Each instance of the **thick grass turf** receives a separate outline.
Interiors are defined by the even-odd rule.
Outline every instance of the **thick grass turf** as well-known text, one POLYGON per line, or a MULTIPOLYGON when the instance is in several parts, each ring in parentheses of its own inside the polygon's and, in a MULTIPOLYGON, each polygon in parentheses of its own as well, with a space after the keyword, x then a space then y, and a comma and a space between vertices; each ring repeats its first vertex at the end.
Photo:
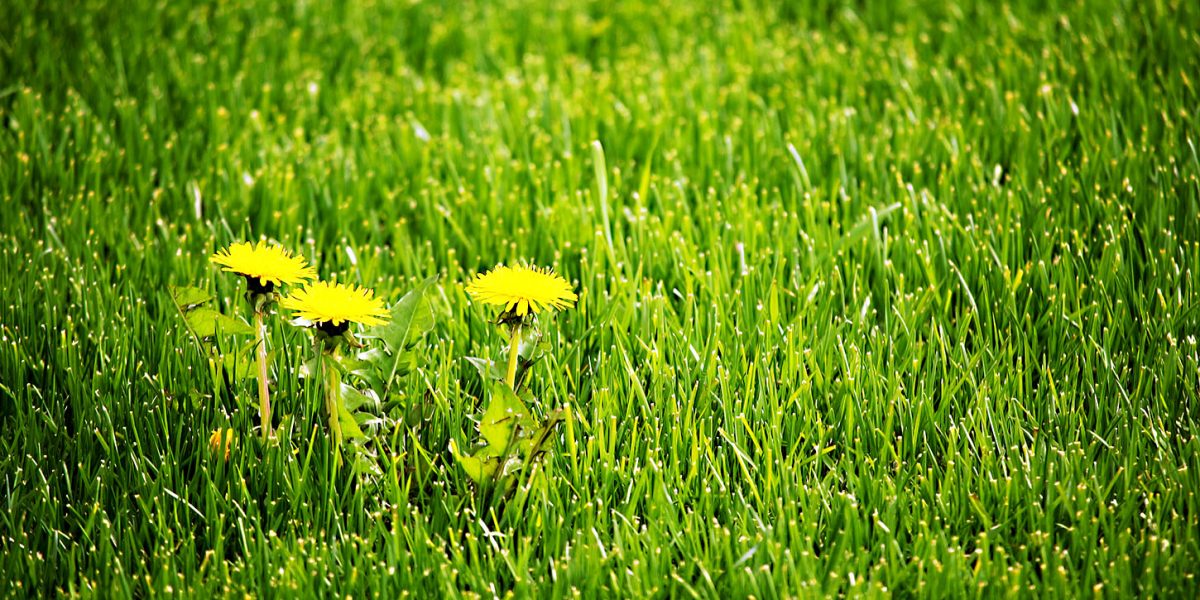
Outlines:
POLYGON ((1200 4, 1188 1, 821 3, 529 0, 489 2, 136 2, 8 0, 0 11, 0 594, 134 595, 376 595, 780 597, 824 594, 1194 596, 1200 591, 1200 396, 1200 156, 1200 4), (384 440, 383 478, 333 474, 319 398, 295 375, 307 352, 305 333, 277 318, 271 326, 280 445, 258 441, 255 384, 217 380, 173 309, 167 285, 199 284, 219 294, 223 311, 238 313, 242 284, 206 262, 213 249, 262 235, 306 255, 325 276, 368 285, 392 302, 427 276, 439 275, 441 315, 384 440), (473 272, 520 260, 553 267, 577 285, 579 306, 540 323, 555 351, 531 373, 540 413, 570 403, 579 419, 559 431, 545 481, 504 500, 484 498, 446 451, 450 439, 469 445, 485 398, 464 355, 501 357, 504 338, 462 288, 473 272), (209 433, 230 426, 237 436, 228 463, 208 451, 209 433))

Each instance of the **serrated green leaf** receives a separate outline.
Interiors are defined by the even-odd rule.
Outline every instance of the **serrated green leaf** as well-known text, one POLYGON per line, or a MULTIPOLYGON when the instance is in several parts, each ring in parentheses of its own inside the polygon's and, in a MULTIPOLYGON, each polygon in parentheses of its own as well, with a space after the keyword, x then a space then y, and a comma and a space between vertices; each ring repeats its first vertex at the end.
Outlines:
POLYGON ((527 429, 532 421, 529 416, 529 412, 524 403, 510 388, 502 385, 493 386, 493 390, 489 404, 479 425, 480 434, 487 441, 489 445, 496 448, 502 453, 506 451, 511 440, 513 440, 514 427, 519 426, 527 429))
POLYGON ((374 397, 374 392, 363 392, 348 384, 342 382, 341 386, 342 402, 343 408, 352 413, 365 405, 373 407, 378 404, 377 398, 374 397))
POLYGON ((367 386, 373 397, 378 398, 376 390, 382 389, 382 383, 373 369, 363 369, 365 370, 353 371, 354 375, 363 381, 367 386))
POLYGON ((369 430, 376 427, 380 427, 386 424, 386 420, 370 413, 361 411, 354 413, 356 421, 360 428, 361 429, 369 430))
POLYGON ((355 360, 360 364, 373 364, 385 360, 388 356, 386 351, 376 348, 372 348, 356 354, 355 360))
POLYGON ((538 427, 536 434, 531 436, 528 440, 528 444, 521 447, 524 456, 529 457, 533 454, 545 451, 550 443, 554 432, 558 425, 566 420, 566 413, 561 409, 552 412, 547 417, 538 427))
POLYGON ((210 308, 200 308, 185 314, 185 319, 188 325, 197 336, 202 338, 206 337, 210 337, 215 334, 220 313, 210 308))
POLYGON ((203 338, 215 336, 218 331, 224 334, 250 335, 254 333, 253 327, 237 319, 230 317, 210 308, 202 307, 188 312, 185 316, 188 325, 197 336, 203 338))
POLYGON ((222 314, 218 318, 218 331, 225 334, 236 335, 253 335, 255 332, 252 326, 242 320, 222 314))
POLYGON ((435 319, 433 309, 427 293, 436 281, 436 276, 425 280, 399 300, 391 309, 389 321, 368 331, 365 335, 383 341, 385 351, 368 351, 360 354, 357 359, 373 363, 378 372, 383 386, 379 391, 381 396, 385 398, 397 375, 405 372, 415 366, 417 358, 410 350, 423 336, 433 329, 435 319))
POLYGON ((339 354, 332 360, 343 374, 348 373, 352 373, 370 367, 371 363, 355 356, 348 356, 339 354))
MULTIPOLYGON (((251 342, 240 346, 235 350, 223 352, 221 355, 222 365, 231 378, 239 380, 256 377, 257 373, 256 357, 255 353, 256 342, 251 342)), ((270 352, 268 360, 270 363, 270 352)))
POLYGON ((504 375, 499 369, 493 360, 477 357, 472 357, 468 356, 463 358, 474 367, 479 375, 485 382, 489 381, 503 381, 504 375))
POLYGON ((457 446, 455 441, 451 439, 449 445, 449 450, 458 463, 472 480, 477 483, 482 483, 485 479, 492 477, 499 465, 499 460, 495 458, 482 458, 478 456, 472 456, 462 453, 457 446))
POLYGON ((343 438, 348 440, 361 439, 366 439, 367 437, 360 428, 354 415, 343 406, 339 408, 339 421, 341 428, 343 438))
POLYGON ((170 286, 169 289, 172 297, 176 305, 183 311, 187 311, 196 306, 210 301, 214 297, 205 290, 196 287, 188 286, 170 286))
POLYGON ((389 322, 372 328, 366 335, 370 337, 375 337, 383 341, 388 351, 393 354, 406 349, 433 328, 435 319, 428 292, 438 280, 435 276, 423 281, 401 298, 390 310, 389 322))

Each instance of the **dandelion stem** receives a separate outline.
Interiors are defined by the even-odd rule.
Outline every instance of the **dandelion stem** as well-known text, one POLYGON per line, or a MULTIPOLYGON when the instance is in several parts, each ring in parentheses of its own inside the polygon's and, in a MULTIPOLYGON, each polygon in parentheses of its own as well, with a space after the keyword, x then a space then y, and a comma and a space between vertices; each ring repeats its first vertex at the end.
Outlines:
POLYGON ((521 324, 517 322, 512 328, 506 378, 506 382, 515 392, 515 380, 519 354, 519 348, 521 340, 521 324))
POLYGON ((337 349, 336 346, 333 350, 326 352, 322 358, 323 374, 327 384, 326 408, 329 419, 329 425, 334 441, 334 460, 335 467, 340 464, 341 457, 340 450, 342 439, 342 432, 340 422, 341 401, 340 384, 340 374, 337 368, 332 363, 336 359, 337 349))
POLYGON ((272 434, 271 406, 269 395, 269 389, 266 338, 266 328, 263 310, 255 309, 255 323, 257 335, 257 354, 260 410, 261 424, 264 442, 268 440, 272 434))

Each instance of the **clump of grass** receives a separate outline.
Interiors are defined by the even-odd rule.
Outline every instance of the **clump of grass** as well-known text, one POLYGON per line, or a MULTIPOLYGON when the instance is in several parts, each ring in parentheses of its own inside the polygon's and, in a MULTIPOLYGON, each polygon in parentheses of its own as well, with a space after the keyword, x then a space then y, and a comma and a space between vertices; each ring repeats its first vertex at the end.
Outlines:
POLYGON ((502 0, 498 3, 276 3, 251 0, 200 7, 185 3, 0 3, 0 378, 0 596, 296 595, 313 589, 354 596, 531 596, 1083 595, 1197 596, 1200 330, 1200 160, 1195 149, 1200 5, 1194 2, 874 3, 868 5, 502 0), (507 363, 508 332, 473 304, 463 285, 479 270, 520 260, 554 267, 583 294, 526 348, 542 358, 528 377, 513 377, 537 416, 572 407, 541 464, 553 476, 495 503, 444 448, 473 438, 500 383, 483 385, 467 355, 507 363), (215 275, 204 257, 229 241, 262 237, 318 263, 324 276, 377 291, 388 308, 388 325, 356 331, 362 347, 340 353, 341 396, 363 438, 344 436, 340 458, 376 468, 339 468, 318 379, 294 377, 312 357, 310 333, 266 318, 274 443, 254 444, 258 415, 256 328, 235 318, 247 308, 239 278, 215 275), (169 288, 209 282, 201 308, 235 319, 196 344, 169 288), (236 432, 228 462, 207 446, 213 429, 236 432))

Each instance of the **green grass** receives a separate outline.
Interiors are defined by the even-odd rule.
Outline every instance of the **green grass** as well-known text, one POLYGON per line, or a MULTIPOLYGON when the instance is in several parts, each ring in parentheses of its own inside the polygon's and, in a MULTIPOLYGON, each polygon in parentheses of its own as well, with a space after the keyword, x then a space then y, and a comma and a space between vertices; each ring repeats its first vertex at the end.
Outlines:
POLYGON ((378 595, 778 597, 834 594, 924 596, 1196 596, 1200 591, 1200 346, 1200 126, 1200 4, 1184 0, 979 3, 903 2, 844 7, 830 3, 532 0, 489 2, 66 2, 14 0, 0 9, 0 595, 144 596, 170 591, 192 595, 378 595), (405 390, 404 424, 389 433, 384 478, 357 480, 344 469, 334 476, 319 400, 294 374, 306 355, 305 333, 275 321, 275 400, 282 445, 264 448, 256 434, 255 386, 216 383, 173 308, 166 286, 196 284, 216 291, 226 312, 239 310, 240 284, 206 262, 214 248, 265 235, 313 259, 323 276, 363 283, 393 301, 426 277, 440 274, 442 315, 405 390), (572 447, 563 431, 547 464, 548 485, 489 503, 447 453, 448 442, 471 443, 483 399, 465 355, 499 357, 504 339, 462 289, 471 273, 514 260, 552 266, 576 284, 580 305, 541 324, 556 350, 531 376, 541 412, 570 403, 578 415, 572 447), (207 452, 209 433, 230 426, 239 437, 227 465, 207 452), (433 469, 410 468, 427 450, 433 469))

